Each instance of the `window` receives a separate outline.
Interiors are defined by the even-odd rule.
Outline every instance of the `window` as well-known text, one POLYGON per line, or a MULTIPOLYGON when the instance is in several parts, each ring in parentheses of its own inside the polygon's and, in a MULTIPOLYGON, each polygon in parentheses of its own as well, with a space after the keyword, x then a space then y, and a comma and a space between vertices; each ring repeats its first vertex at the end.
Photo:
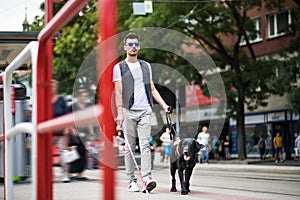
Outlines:
MULTIPOLYGON (((253 33, 251 33, 247 31, 247 33, 249 40, 250 43, 254 43, 257 42, 262 41, 262 37, 261 18, 256 18, 258 19, 253 19, 254 26, 255 30, 253 33)), ((240 45, 245 45, 246 43, 246 41, 243 35, 241 38, 240 45)))
POLYGON ((291 14, 290 9, 289 11, 285 11, 280 13, 277 13, 273 15, 270 15, 266 18, 268 18, 268 32, 269 38, 277 37, 283 35, 287 34, 289 32, 291 23, 291 14))
POLYGON ((264 136, 264 125, 259 124, 257 125, 247 125, 245 126, 246 144, 246 150, 247 154, 257 154, 258 152, 258 143, 260 136, 264 136))

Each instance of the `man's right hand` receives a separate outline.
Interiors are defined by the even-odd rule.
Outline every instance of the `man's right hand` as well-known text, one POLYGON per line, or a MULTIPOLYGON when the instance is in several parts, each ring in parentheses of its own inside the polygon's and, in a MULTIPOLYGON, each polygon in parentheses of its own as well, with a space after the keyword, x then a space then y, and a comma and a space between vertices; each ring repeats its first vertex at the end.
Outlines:
POLYGON ((115 120, 117 125, 122 126, 122 124, 124 120, 123 114, 118 114, 116 120, 115 120))
POLYGON ((173 107, 172 106, 168 106, 167 109, 167 113, 171 114, 173 111, 173 107))

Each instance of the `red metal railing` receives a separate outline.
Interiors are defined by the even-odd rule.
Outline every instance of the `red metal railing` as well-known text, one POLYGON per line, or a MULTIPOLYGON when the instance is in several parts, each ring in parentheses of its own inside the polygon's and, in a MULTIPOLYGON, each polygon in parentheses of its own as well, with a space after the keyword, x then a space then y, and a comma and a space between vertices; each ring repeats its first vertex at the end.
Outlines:
MULTIPOLYGON (((114 120, 113 115, 111 108, 111 103, 113 87, 112 78, 112 69, 114 64, 113 62, 117 57, 117 42, 114 38, 108 45, 105 42, 104 45, 99 48, 98 55, 98 61, 98 73, 101 75, 98 88, 100 88, 98 95, 98 99, 100 99, 104 109, 105 116, 103 115, 100 119, 103 125, 103 131, 106 137, 109 141, 108 145, 110 150, 114 148, 112 147, 113 141, 113 136, 116 132, 114 120), (109 66, 105 66, 110 62, 109 66)), ((102 42, 109 38, 116 34, 116 21, 117 13, 116 0, 102 0, 101 3, 100 9, 98 9, 98 16, 100 16, 98 23, 100 31, 100 38, 102 42)), ((104 165, 104 199, 115 200, 115 176, 114 169, 110 166, 104 165)), ((104 160, 111 160, 111 156, 107 154, 104 154, 104 160)), ((100 2, 100 0, 97 1, 100 2)))
POLYGON ((40 123, 37 126, 37 130, 40 134, 50 132, 54 132, 62 130, 67 127, 73 127, 77 126, 78 127, 89 124, 94 123, 96 123, 99 116, 100 117, 101 115, 103 110, 102 106, 98 105, 96 106, 91 106, 83 110, 79 111, 69 114, 50 120, 40 123))
MULTIPOLYGON (((36 190, 36 198, 42 200, 52 200, 53 196, 52 175, 53 177, 52 166, 52 132, 56 131, 69 126, 75 126, 86 124, 96 120, 101 121, 103 131, 109 142, 105 144, 107 149, 112 149, 114 131, 115 127, 111 106, 111 101, 113 88, 113 84, 111 80, 113 63, 109 66, 105 66, 107 62, 115 59, 117 49, 116 40, 106 47, 99 50, 99 55, 101 59, 98 64, 98 73, 101 75, 98 87, 106 89, 100 90, 98 97, 99 101, 98 105, 91 107, 86 110, 76 112, 76 121, 75 123, 73 114, 67 115, 56 119, 52 119, 52 108, 50 82, 52 78, 52 36, 79 12, 82 8, 90 0, 76 0, 68 1, 52 19, 53 5, 54 0, 46 0, 46 26, 40 33, 38 37, 39 42, 37 64, 36 77, 35 85, 36 91, 36 104, 35 109, 36 117, 33 121, 33 125, 37 125, 36 160, 37 177, 35 182, 37 183, 36 190), (100 114, 105 111, 105 116, 100 114), (101 108, 100 101, 103 106, 101 108)), ((100 36, 102 41, 106 40, 115 34, 116 20, 116 0, 102 0, 98 10, 99 14, 99 27, 101 27, 101 32, 100 36)), ((115 200, 115 183, 114 170, 112 166, 106 165, 104 168, 104 194, 103 199, 115 200)), ((5 140, 4 135, 0 135, 0 142, 5 140)), ((103 155, 111 160, 111 155, 103 155)))
MULTIPOLYGON (((52 117, 50 81, 52 77, 52 48, 51 37, 62 27, 79 12, 79 11, 89 0, 76 0, 68 1, 52 19, 52 0, 46 0, 46 19, 47 23, 44 29, 40 33, 38 37, 39 45, 37 79, 37 108, 38 112, 37 121, 38 126, 37 147, 37 171, 37 180, 38 184, 37 195, 37 199, 48 200, 53 199, 52 189, 52 171, 51 146, 52 136, 50 131, 53 131, 53 127, 49 129, 45 129, 46 133, 40 134, 43 129, 41 128, 42 124, 40 123, 44 122, 52 117)), ((100 81, 99 87, 105 88, 105 95, 99 94, 99 98, 104 107, 105 117, 98 117, 98 118, 104 126, 103 127, 104 133, 108 139, 112 142, 112 136, 114 132, 106 130, 115 130, 110 103, 113 87, 111 79, 111 72, 107 72, 100 81)), ((100 6, 101 20, 99 20, 101 24, 101 38, 104 40, 115 34, 116 16, 116 5, 115 0, 102 0, 100 6)), ((114 169, 108 166, 106 166, 104 170, 104 199, 114 200, 114 169)), ((101 61, 98 65, 98 70, 99 72, 107 67, 101 65, 106 62, 101 61)), ((101 58, 106 59, 106 52, 100 50, 101 58)), ((112 46, 111 54, 116 50, 116 46, 112 46)))

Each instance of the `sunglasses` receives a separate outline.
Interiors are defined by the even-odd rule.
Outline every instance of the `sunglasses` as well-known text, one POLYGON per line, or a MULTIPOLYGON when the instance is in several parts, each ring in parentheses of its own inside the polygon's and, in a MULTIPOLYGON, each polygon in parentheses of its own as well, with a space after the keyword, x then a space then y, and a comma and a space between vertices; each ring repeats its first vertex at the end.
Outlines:
POLYGON ((140 46, 140 42, 129 42, 128 41, 127 46, 131 47, 136 46, 136 47, 140 46))

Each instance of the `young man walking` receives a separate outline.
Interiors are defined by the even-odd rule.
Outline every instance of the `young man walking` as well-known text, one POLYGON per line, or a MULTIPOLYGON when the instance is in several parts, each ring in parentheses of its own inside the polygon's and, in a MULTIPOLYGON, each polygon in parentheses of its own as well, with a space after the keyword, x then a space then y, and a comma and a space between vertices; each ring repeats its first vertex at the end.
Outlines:
POLYGON ((126 59, 115 65, 113 71, 113 80, 115 87, 115 98, 117 110, 117 115, 116 122, 118 126, 122 126, 123 131, 128 141, 125 146, 125 164, 126 172, 129 182, 128 191, 136 192, 140 190, 137 184, 137 179, 135 175, 135 164, 129 148, 131 148, 132 152, 135 152, 136 138, 138 138, 141 151, 141 171, 144 185, 143 192, 149 192, 156 187, 156 182, 152 180, 151 171, 151 151, 150 147, 151 123, 151 116, 153 101, 152 97, 163 108, 165 112, 168 112, 168 106, 161 97, 156 89, 152 80, 152 72, 150 64, 147 62, 137 58, 140 47, 139 37, 134 33, 128 33, 124 39, 124 49, 127 54, 126 59))

